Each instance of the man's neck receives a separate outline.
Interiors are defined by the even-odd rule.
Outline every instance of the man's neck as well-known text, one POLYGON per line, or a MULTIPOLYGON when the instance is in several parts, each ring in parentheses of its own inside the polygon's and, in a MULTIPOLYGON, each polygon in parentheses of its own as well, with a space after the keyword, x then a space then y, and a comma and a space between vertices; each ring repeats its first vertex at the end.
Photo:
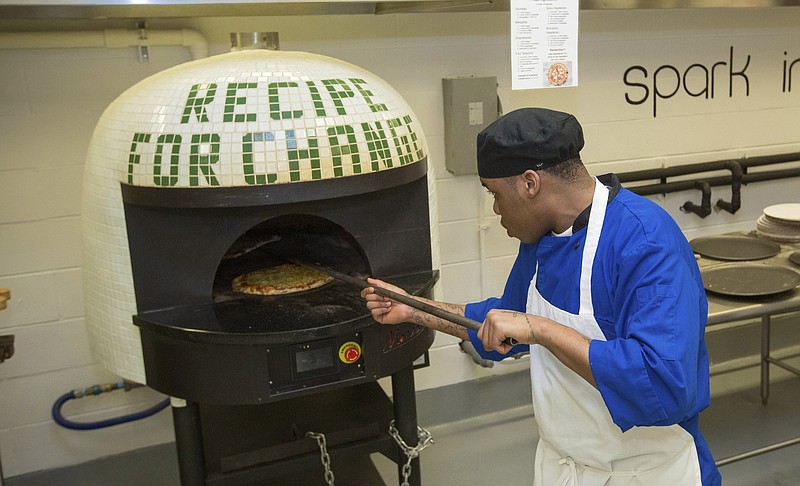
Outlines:
POLYGON ((592 203, 595 186, 594 177, 588 175, 576 184, 561 184, 562 187, 556 187, 557 191, 554 197, 556 210, 558 215, 553 228, 553 232, 557 234, 563 233, 573 226, 574 220, 592 203))

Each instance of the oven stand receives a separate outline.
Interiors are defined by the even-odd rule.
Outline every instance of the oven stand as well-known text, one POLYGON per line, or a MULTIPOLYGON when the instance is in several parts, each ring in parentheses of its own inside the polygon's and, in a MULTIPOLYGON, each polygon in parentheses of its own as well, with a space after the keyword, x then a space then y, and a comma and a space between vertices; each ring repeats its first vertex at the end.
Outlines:
MULTIPOLYGON (((290 464, 265 465, 243 470, 234 470, 222 474, 209 472, 205 461, 206 453, 201 412, 202 404, 173 397, 171 401, 181 486, 204 486, 244 484, 250 484, 254 479, 265 480, 264 484, 269 484, 269 478, 274 476, 271 468, 282 474, 295 470, 307 471, 310 464, 319 464, 318 452, 311 457, 286 458, 290 464)), ((419 442, 414 377, 414 368, 412 364, 391 375, 392 395, 391 412, 394 416, 395 426, 400 436, 408 446, 413 447, 419 442)), ((330 447, 330 453, 333 458, 334 472, 337 464, 342 464, 347 456, 357 455, 365 457, 372 452, 379 452, 398 465, 398 484, 402 484, 403 478, 402 467, 408 459, 405 453, 389 434, 388 429, 381 432, 380 436, 368 441, 363 440, 352 444, 344 444, 340 448, 330 447)), ((421 468, 419 456, 411 461, 410 486, 421 486, 421 468)), ((365 385, 379 388, 378 384, 373 382, 365 385)))
POLYGON ((176 445, 181 486, 205 486, 205 467, 202 431, 198 403, 176 398, 171 398, 176 445))
MULTIPOLYGON (((410 365, 391 376, 391 380, 394 400, 393 404, 395 420, 395 424, 400 436, 408 446, 413 447, 418 444, 417 420, 413 366, 410 365)), ((412 472, 409 481, 409 486, 421 486, 421 470, 419 456, 411 461, 412 472)), ((401 483, 403 476, 402 470, 405 463, 404 453, 399 451, 398 472, 401 483)))

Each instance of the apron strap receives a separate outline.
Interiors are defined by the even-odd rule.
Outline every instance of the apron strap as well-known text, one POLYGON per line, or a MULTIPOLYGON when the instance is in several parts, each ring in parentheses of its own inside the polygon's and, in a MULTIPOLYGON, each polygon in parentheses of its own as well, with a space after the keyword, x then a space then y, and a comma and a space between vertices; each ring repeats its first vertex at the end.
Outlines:
POLYGON ((562 467, 562 472, 557 482, 558 486, 578 486, 578 469, 580 469, 598 474, 609 478, 618 477, 635 477, 644 475, 655 472, 659 469, 669 466, 687 453, 694 445, 694 441, 688 441, 684 448, 667 461, 645 470, 638 470, 634 471, 628 470, 621 470, 613 471, 596 468, 583 464, 577 464, 571 456, 564 456, 558 461, 558 465, 562 467))
POLYGON ((593 315, 592 290, 591 284, 593 264, 597 249, 604 220, 607 205, 609 190, 595 177, 595 188, 582 257, 582 263, 580 283, 580 304, 579 315, 593 315))
POLYGON ((559 460, 558 464, 563 467, 562 473, 557 482, 557 486, 577 486, 577 470, 575 462, 571 457, 567 456, 559 460))

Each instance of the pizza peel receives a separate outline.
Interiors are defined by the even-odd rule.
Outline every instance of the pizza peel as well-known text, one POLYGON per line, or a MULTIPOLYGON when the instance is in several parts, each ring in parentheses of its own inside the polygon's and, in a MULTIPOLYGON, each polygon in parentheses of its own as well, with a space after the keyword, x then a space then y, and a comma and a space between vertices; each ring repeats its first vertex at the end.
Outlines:
MULTIPOLYGON (((306 266, 327 274, 336 279, 353 286, 362 289, 369 287, 373 288, 375 293, 417 309, 458 325, 477 332, 483 324, 477 321, 426 303, 409 296, 398 293, 388 289, 371 284, 365 279, 352 276, 327 267, 303 261, 289 259, 291 262, 299 265, 306 266)), ((518 344, 514 338, 506 338, 503 342, 512 346, 518 344)))

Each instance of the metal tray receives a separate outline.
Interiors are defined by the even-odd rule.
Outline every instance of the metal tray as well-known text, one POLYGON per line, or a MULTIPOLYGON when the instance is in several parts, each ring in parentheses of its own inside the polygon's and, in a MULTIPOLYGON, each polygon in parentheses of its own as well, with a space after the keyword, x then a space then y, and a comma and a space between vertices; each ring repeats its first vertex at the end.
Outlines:
POLYGON ((739 297, 757 297, 777 294, 793 290, 800 282, 800 274, 788 268, 767 265, 736 263, 720 265, 701 270, 704 286, 707 291, 723 295, 739 297))
POLYGON ((740 261, 757 260, 771 257, 777 255, 781 250, 780 245, 774 242, 757 238, 742 236, 715 236, 696 238, 689 242, 694 252, 703 256, 716 259, 730 261, 740 261))

